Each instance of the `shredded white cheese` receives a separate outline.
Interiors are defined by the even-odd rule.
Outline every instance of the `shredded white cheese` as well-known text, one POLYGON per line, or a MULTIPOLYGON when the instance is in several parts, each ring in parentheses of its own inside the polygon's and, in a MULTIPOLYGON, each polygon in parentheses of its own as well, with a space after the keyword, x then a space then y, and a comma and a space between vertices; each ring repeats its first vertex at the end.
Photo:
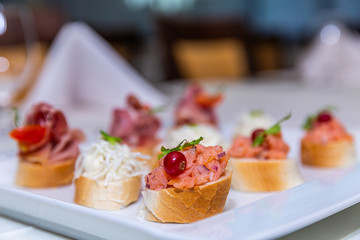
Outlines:
POLYGON ((194 125, 184 125, 180 127, 170 130, 165 138, 165 147, 170 148, 177 146, 181 141, 185 139, 189 141, 195 140, 202 136, 205 139, 201 143, 202 145, 207 146, 223 145, 224 143, 223 138, 218 129, 210 125, 202 124, 198 124, 194 125))
POLYGON ((103 139, 99 139, 99 141, 91 145, 83 151, 78 158, 76 163, 74 177, 75 175, 75 180, 81 176, 96 180, 99 184, 99 181, 103 181, 105 186, 110 182, 122 180, 129 177, 141 175, 147 173, 148 169, 144 161, 139 160, 138 158, 145 159, 149 159, 149 156, 138 153, 131 152, 130 148, 124 144, 117 144, 113 145, 103 139))
POLYGON ((274 121, 272 117, 264 113, 262 113, 252 114, 251 112, 247 112, 247 113, 242 114, 239 118, 235 131, 235 136, 239 136, 250 137, 252 133, 255 129, 262 128, 266 129, 270 127, 274 124, 274 121))

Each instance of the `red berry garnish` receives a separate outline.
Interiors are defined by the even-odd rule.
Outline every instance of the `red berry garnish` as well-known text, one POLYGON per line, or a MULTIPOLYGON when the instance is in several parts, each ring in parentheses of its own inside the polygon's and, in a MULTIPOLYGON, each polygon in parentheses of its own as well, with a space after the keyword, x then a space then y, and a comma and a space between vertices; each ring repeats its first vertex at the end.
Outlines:
POLYGON ((257 129, 253 131, 251 137, 252 141, 254 141, 258 135, 265 131, 264 129, 257 129))
POLYGON ((163 162, 164 168, 164 169, 168 174, 173 176, 177 176, 184 172, 186 168, 186 157, 181 152, 175 151, 173 152, 171 152, 166 155, 163 162))
POLYGON ((322 112, 318 115, 317 120, 317 122, 320 123, 328 122, 331 121, 332 117, 330 113, 328 112, 322 112))

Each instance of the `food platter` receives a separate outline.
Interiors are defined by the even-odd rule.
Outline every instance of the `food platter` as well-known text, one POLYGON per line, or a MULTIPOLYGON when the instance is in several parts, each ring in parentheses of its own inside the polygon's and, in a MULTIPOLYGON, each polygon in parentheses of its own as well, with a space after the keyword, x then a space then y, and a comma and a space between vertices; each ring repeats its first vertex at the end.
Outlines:
MULTIPOLYGON (((228 197, 223 213, 207 219, 190 224, 163 224, 148 222, 137 216, 142 199, 126 208, 118 211, 103 211, 87 208, 73 203, 74 190, 73 185, 65 187, 46 189, 31 189, 19 188, 13 185, 13 181, 16 168, 16 156, 11 154, 3 155, 0 159, 0 213, 67 236, 83 239, 113 239, 122 236, 134 239, 202 239, 238 239, 251 239, 274 238, 279 237, 304 227, 360 202, 360 185, 353 184, 360 181, 360 167, 356 166, 346 169, 336 169, 328 170, 306 167, 301 167, 301 171, 306 183, 283 192, 265 193, 244 193, 231 190, 228 197)), ((292 149, 290 157, 297 158, 298 153, 296 149, 301 136, 301 130, 284 128, 284 138, 289 142, 292 149)))

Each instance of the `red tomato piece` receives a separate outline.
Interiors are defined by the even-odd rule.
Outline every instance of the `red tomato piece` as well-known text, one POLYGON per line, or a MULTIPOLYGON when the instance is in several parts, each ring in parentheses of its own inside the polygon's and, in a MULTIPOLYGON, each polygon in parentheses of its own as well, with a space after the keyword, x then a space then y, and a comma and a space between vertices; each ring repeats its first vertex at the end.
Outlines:
POLYGON ((21 143, 26 145, 30 145, 38 143, 42 140, 45 134, 45 132, 46 128, 39 125, 27 125, 29 126, 25 126, 14 129, 9 133, 10 137, 11 137, 21 143))
POLYGON ((214 95, 210 95, 204 92, 201 92, 196 96, 195 100, 197 103, 205 107, 210 107, 214 106, 219 103, 223 99, 223 95, 221 93, 214 95))

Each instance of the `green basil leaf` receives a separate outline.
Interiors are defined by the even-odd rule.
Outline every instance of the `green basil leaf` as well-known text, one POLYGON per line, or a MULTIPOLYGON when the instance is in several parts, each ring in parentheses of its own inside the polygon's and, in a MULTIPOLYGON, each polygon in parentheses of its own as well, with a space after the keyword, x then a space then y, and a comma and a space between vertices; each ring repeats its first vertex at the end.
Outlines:
POLYGON ((252 146, 254 147, 262 145, 265 139, 265 137, 267 134, 272 135, 279 133, 281 131, 281 127, 280 124, 285 121, 291 118, 292 113, 290 113, 281 119, 276 123, 274 125, 267 129, 256 137, 253 141, 252 146))
POLYGON ((251 111, 250 112, 250 116, 252 117, 256 117, 254 118, 259 117, 264 115, 264 112, 260 109, 256 109, 251 111))
POLYGON ((279 133, 281 130, 280 124, 285 121, 289 119, 290 119, 292 114, 290 113, 281 119, 271 127, 263 132, 266 134, 271 134, 271 135, 279 133))
POLYGON ((334 106, 332 105, 328 105, 324 107, 319 113, 323 111, 327 111, 332 112, 337 110, 338 109, 334 106))
POLYGON ((275 125, 270 128, 264 131, 266 134, 270 134, 273 135, 278 133, 282 130, 281 129, 280 125, 275 125))
POLYGON ((307 131, 311 130, 314 122, 320 113, 325 112, 332 112, 338 109, 335 106, 329 105, 323 108, 315 114, 311 115, 308 116, 302 126, 303 129, 307 131))
POLYGON ((100 132, 102 136, 103 139, 107 141, 112 145, 115 145, 117 143, 121 143, 123 140, 121 138, 109 135, 109 134, 101 130, 100 132))
POLYGON ((312 115, 308 116, 306 120, 302 126, 303 129, 309 131, 307 130, 311 130, 312 126, 313 123, 316 117, 315 115, 312 115))
POLYGON ((162 153, 158 155, 158 161, 160 159, 168 153, 162 153))
POLYGON ((19 111, 17 107, 13 107, 12 110, 13 110, 14 118, 14 125, 17 129, 19 126, 19 111))
POLYGON ((281 119, 276 123, 273 125, 279 125, 283 122, 291 118, 292 114, 290 112, 289 114, 281 119))
POLYGON ((168 149, 163 146, 161 147, 161 151, 162 153, 158 155, 158 159, 159 159, 171 152, 178 151, 180 151, 188 147, 194 146, 200 143, 203 139, 203 137, 199 137, 201 138, 194 140, 190 142, 186 142, 187 140, 185 139, 180 142, 175 148, 169 149, 168 149))
POLYGON ((225 92, 226 88, 225 84, 219 84, 216 88, 216 93, 214 94, 220 94, 224 92, 225 92))
POLYGON ((265 135, 266 134, 262 133, 258 135, 254 140, 252 144, 253 147, 256 147, 262 145, 262 144, 265 139, 265 135))
POLYGON ((153 114, 154 114, 165 111, 166 110, 166 106, 164 105, 160 105, 162 106, 155 107, 150 109, 150 113, 153 114))
POLYGON ((186 142, 182 147, 182 149, 192 146, 199 144, 201 140, 202 142, 203 138, 204 137, 200 137, 199 139, 194 140, 191 142, 186 142))

